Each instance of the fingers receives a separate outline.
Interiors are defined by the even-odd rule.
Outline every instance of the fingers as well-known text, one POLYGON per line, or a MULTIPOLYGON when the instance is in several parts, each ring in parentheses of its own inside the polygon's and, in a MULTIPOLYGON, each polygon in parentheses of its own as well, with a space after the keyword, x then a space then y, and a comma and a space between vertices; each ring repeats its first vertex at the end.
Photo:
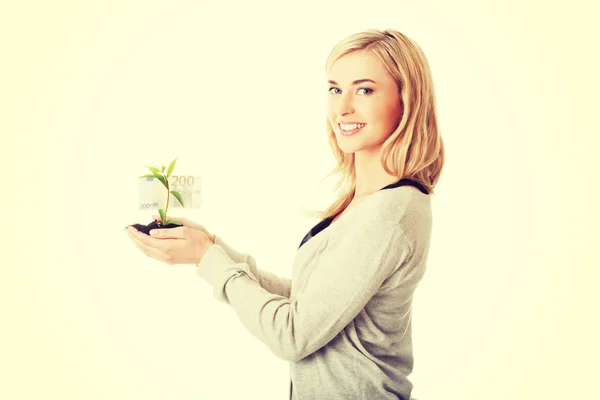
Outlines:
MULTIPOLYGON (((166 219, 171 219, 179 222, 184 226, 190 227, 198 230, 206 232, 206 228, 202 225, 196 222, 186 219, 188 218, 178 217, 169 217, 166 219)), ((157 221, 161 221, 161 219, 159 215, 152 215, 152 218, 157 221)))
POLYGON ((164 239, 168 238, 173 239, 183 239, 188 238, 191 234, 190 230, 193 229, 188 226, 184 226, 180 227, 167 229, 153 229, 150 231, 150 235, 155 238, 159 238, 164 239))
MULTIPOLYGON (((130 227, 126 229, 129 235, 133 238, 138 240, 143 246, 156 248, 166 254, 176 251, 181 247, 182 243, 178 240, 163 240, 163 238, 156 239, 155 237, 152 237, 138 231, 134 227, 130 227)), ((192 229, 188 227, 181 227, 179 228, 172 228, 181 230, 186 229, 192 229)), ((165 229, 165 231, 169 231, 173 229, 165 229)), ((186 238, 183 234, 181 238, 186 238)))

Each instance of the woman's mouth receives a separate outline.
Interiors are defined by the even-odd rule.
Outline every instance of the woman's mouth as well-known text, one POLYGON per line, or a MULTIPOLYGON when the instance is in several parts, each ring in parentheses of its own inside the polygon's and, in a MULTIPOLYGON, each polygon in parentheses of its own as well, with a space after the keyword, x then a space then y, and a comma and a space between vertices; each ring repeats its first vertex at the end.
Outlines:
POLYGON ((348 136, 353 135, 360 131, 366 124, 363 123, 345 124, 338 123, 338 127, 340 128, 340 134, 344 136, 348 136))

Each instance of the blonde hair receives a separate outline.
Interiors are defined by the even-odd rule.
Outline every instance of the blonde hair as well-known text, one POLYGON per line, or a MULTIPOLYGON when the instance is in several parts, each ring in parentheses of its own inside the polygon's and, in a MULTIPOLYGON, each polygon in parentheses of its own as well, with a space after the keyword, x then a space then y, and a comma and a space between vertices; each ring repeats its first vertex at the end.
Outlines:
MULTIPOLYGON (((412 40, 400 32, 391 29, 383 30, 371 29, 351 35, 341 40, 331 51, 326 61, 326 71, 329 72, 334 62, 348 53, 359 50, 371 51, 382 61, 387 71, 397 82, 404 111, 399 125, 384 142, 381 149, 381 159, 382 165, 388 174, 417 181, 427 189, 428 193, 433 194, 444 164, 444 145, 438 130, 433 82, 428 62, 421 48, 412 40)), ((344 153, 338 146, 333 128, 327 119, 326 126, 329 143, 336 160, 336 166, 325 178, 335 174, 342 175, 334 190, 344 186, 342 193, 325 211, 304 211, 305 214, 322 219, 335 215, 344 210, 352 201, 356 188, 354 153, 344 153)))

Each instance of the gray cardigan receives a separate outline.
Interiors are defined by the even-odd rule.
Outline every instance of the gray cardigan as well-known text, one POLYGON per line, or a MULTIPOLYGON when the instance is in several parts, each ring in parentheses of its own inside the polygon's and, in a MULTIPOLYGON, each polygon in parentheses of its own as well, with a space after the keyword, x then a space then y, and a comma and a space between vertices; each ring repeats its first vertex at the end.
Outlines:
POLYGON ((413 385, 408 378, 413 368, 411 325, 412 297, 426 269, 432 225, 431 200, 424 188, 417 183, 404 179, 368 196, 344 213, 329 227, 332 217, 318 223, 303 240, 294 260, 291 280, 258 268, 251 255, 237 252, 215 234, 215 244, 209 248, 197 267, 197 275, 212 285, 215 297, 233 307, 240 320, 249 332, 264 343, 275 355, 290 362, 291 398, 295 400, 358 399, 410 399, 413 385))

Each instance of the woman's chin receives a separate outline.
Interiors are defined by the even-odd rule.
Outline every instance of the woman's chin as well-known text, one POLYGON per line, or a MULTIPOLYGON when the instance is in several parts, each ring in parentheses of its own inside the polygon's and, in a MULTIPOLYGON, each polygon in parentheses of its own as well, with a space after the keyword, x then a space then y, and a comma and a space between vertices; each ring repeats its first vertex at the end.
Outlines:
POLYGON ((356 148, 356 146, 350 146, 342 144, 341 145, 338 141, 338 146, 341 151, 345 153, 356 153, 359 149, 356 148))

